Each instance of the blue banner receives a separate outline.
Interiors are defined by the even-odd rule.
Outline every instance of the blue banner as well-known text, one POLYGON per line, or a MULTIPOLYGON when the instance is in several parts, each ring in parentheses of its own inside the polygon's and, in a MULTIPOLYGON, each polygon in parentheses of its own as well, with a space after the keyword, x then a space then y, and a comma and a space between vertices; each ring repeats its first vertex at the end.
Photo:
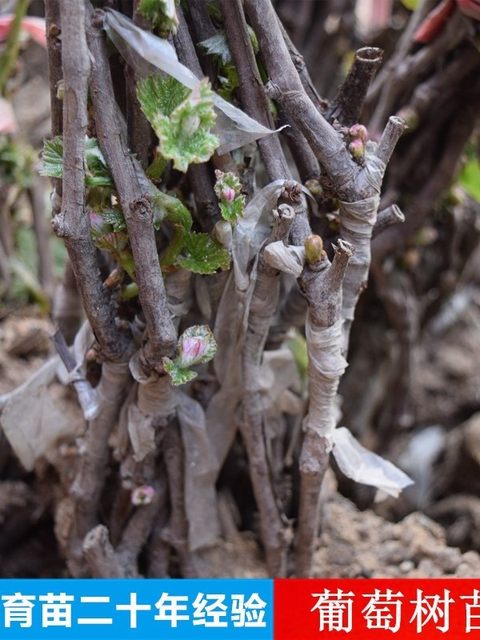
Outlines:
POLYGON ((9 580, 1 579, 0 583, 1 601, 0 637, 10 640, 125 640, 136 638, 144 640, 226 640, 271 640, 273 636, 273 582, 269 580, 246 579, 118 580, 104 579, 9 580))

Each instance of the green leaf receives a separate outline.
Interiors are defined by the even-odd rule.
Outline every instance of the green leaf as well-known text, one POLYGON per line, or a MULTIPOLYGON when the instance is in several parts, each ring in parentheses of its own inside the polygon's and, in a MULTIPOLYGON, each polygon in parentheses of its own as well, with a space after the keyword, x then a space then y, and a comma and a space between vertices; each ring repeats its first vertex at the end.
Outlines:
POLYGON ((160 153, 166 158, 173 160, 174 167, 182 172, 186 172, 190 163, 207 162, 219 144, 219 139, 209 131, 215 124, 216 116, 213 106, 213 95, 207 79, 199 83, 181 103, 173 110, 169 116, 164 114, 165 103, 159 100, 156 107, 155 91, 159 87, 155 84, 143 85, 138 95, 141 107, 159 139, 160 153))
POLYGON ((182 255, 177 258, 176 265, 196 273, 205 275, 214 273, 219 269, 225 270, 229 268, 230 264, 230 256, 227 250, 207 233, 200 233, 192 232, 185 235, 182 255))
MULTIPOLYGON (((95 138, 90 138, 86 137, 85 144, 85 184, 89 187, 112 187, 113 183, 106 162, 95 138)), ((45 140, 42 156, 43 160, 42 166, 40 170, 40 174, 54 178, 63 178, 63 140, 60 135, 50 140, 45 140)))
POLYGON ((245 206, 245 196, 241 195, 236 198, 231 202, 220 202, 219 205, 222 217, 227 221, 233 224, 238 221, 238 218, 242 217, 244 212, 245 206))
POLYGON ((463 167, 459 177, 459 183, 468 194, 469 195, 478 202, 480 202, 480 162, 478 157, 471 156, 463 167))
POLYGON ((187 383, 198 376, 197 372, 182 368, 175 362, 165 356, 163 359, 163 365, 166 371, 170 376, 172 384, 176 386, 187 383))
POLYGON ((189 367, 210 361, 214 356, 217 349, 217 345, 212 332, 208 326, 204 325, 195 325, 185 330, 179 340, 177 347, 178 353, 177 357, 173 360, 167 357, 163 358, 163 364, 165 369, 172 379, 172 385, 178 385, 183 384, 193 379, 197 376, 196 372, 190 370, 189 367))
POLYGON ((150 76, 138 82, 137 93, 138 99, 147 119, 152 122, 158 113, 169 117, 176 108, 187 98, 191 91, 185 86, 174 78, 170 76, 163 77, 159 76, 150 76))
POLYGON ((152 26, 160 29, 162 35, 167 35, 169 32, 176 33, 178 26, 178 19, 176 13, 175 4, 174 0, 141 0, 138 6, 138 11, 151 22, 152 26))
POLYGON ((107 164, 99 147, 98 142, 95 138, 88 138, 87 136, 85 143, 86 176, 85 181, 87 186, 101 186, 110 187, 114 185, 108 169, 107 164))
POLYGON ((45 140, 43 149, 42 158, 43 161, 40 170, 40 175, 56 178, 63 178, 63 141, 62 137, 58 136, 49 140, 45 140))
POLYGON ((105 210, 101 210, 100 213, 101 216, 106 223, 112 226, 114 232, 126 231, 126 225, 124 217, 122 211, 115 209, 107 209, 105 210))

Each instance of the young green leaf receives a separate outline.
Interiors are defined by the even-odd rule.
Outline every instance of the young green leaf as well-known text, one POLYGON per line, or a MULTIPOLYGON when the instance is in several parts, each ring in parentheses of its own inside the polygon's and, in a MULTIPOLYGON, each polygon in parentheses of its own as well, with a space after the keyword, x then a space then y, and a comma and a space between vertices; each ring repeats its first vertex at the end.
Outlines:
MULTIPOLYGON (((112 187, 113 183, 105 160, 96 139, 87 137, 85 141, 85 184, 89 187, 112 187)), ((52 139, 44 141, 44 146, 42 155, 43 161, 40 171, 41 175, 57 178, 63 178, 63 140, 60 135, 52 139)))
POLYGON ((166 371, 170 376, 172 384, 176 386, 187 383, 198 376, 197 372, 186 369, 181 368, 176 362, 171 360, 170 358, 164 357, 163 360, 163 365, 166 371))
POLYGON ((137 96, 143 111, 148 120, 152 123, 158 113, 169 117, 176 108, 187 98, 191 91, 187 87, 171 76, 162 77, 158 76, 150 76, 140 81, 137 88, 137 96))
POLYGON ((40 175, 56 178, 63 178, 63 141, 62 137, 58 136, 49 140, 45 140, 44 143, 42 157, 42 165, 40 169, 40 175))
POLYGON ((215 125, 216 116, 213 106, 213 95, 208 80, 201 81, 180 104, 171 111, 170 115, 166 115, 171 105, 164 97, 160 99, 164 89, 162 84, 155 80, 148 83, 143 82, 139 89, 138 96, 141 107, 158 137, 161 154, 166 158, 173 160, 174 167, 182 172, 186 172, 190 163, 207 162, 219 144, 219 140, 210 130, 215 125))
POLYGON ((229 268, 230 264, 230 256, 228 251, 207 233, 200 233, 192 232, 185 235, 182 253, 176 260, 176 265, 196 273, 205 275, 214 273, 219 269, 225 270, 229 268))
POLYGON ((169 32, 176 33, 178 26, 178 19, 176 13, 175 4, 175 0, 141 0, 138 6, 138 11, 151 22, 152 26, 159 28, 162 35, 167 35, 169 32))

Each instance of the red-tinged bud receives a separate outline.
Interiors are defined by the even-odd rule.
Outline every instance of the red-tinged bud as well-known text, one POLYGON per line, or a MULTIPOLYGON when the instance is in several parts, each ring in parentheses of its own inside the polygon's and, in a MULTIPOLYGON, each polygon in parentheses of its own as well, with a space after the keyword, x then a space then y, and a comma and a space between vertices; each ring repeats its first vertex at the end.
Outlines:
POLYGON ((442 0, 427 16, 420 25, 414 34, 413 39, 416 43, 426 44, 432 41, 443 29, 448 19, 455 9, 455 0, 442 0))
POLYGON ((360 138, 356 138, 350 142, 348 147, 350 152, 352 156, 355 160, 359 160, 363 159, 365 151, 365 147, 363 142, 360 138))
POLYGON ((305 256, 306 260, 309 265, 313 265, 321 261, 326 255, 323 249, 323 242, 321 237, 314 234, 310 234, 306 239, 304 243, 305 251, 305 256))
POLYGON ((463 14, 473 19, 480 20, 480 0, 457 0, 458 7, 463 14))
POLYGON ((368 141, 368 132, 367 128, 363 125, 359 124, 353 124, 349 129, 349 135, 353 138, 357 138, 364 142, 368 141))

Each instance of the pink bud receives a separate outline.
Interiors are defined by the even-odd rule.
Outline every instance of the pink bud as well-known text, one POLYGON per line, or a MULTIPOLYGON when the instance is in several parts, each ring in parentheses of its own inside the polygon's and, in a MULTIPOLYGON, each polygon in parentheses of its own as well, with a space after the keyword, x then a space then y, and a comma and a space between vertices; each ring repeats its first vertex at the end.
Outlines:
POLYGON ((135 488, 132 492, 131 497, 131 501, 134 506, 138 506, 150 504, 152 501, 155 493, 155 489, 151 486, 147 485, 143 485, 135 488))
POLYGON ((357 138, 363 141, 364 142, 366 142, 368 138, 368 133, 367 128, 363 125, 359 124, 355 124, 350 127, 349 132, 350 136, 353 138, 357 138))
POLYGON ((362 140, 358 138, 351 141, 349 145, 349 150, 354 159, 359 160, 363 158, 365 149, 364 144, 362 140))
POLYGON ((182 347, 181 357, 182 363, 186 366, 194 362, 200 357, 201 357, 206 350, 208 345, 204 339, 200 337, 188 337, 183 340, 182 347))
POLYGON ((234 200, 236 195, 235 190, 232 188, 227 186, 222 189, 221 194, 221 199, 225 201, 230 202, 234 200))

